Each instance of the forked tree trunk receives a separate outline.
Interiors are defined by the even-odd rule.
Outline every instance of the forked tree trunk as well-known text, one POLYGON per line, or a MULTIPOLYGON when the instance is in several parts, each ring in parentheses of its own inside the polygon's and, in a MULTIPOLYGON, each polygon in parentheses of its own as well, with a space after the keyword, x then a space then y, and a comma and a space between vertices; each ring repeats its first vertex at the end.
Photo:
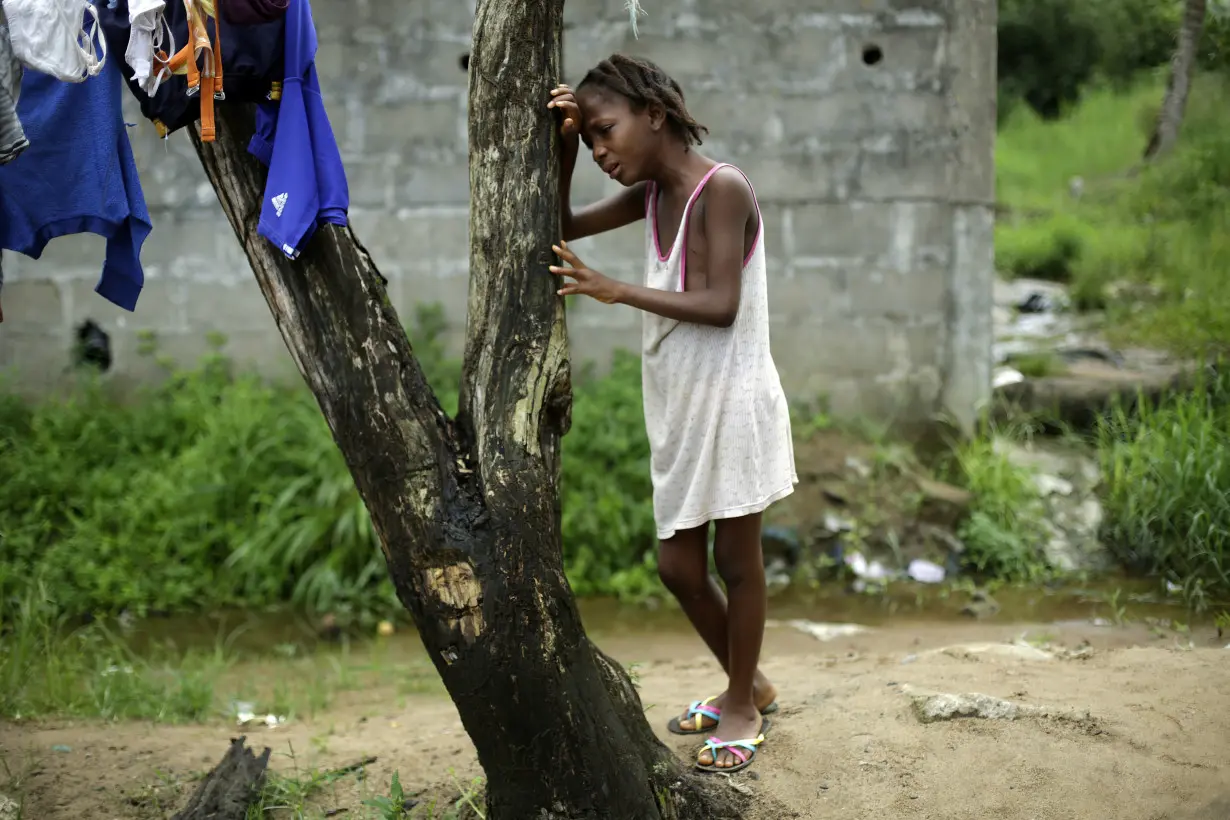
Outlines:
POLYGON ((471 284, 460 413, 449 420, 424 378, 373 261, 349 230, 326 225, 293 263, 256 232, 265 172, 244 150, 252 130, 252 112, 237 106, 218 107, 216 143, 195 145, 298 368, 315 394, 378 532, 393 582, 462 717, 487 777, 489 816, 492 820, 670 818, 704 820, 740 816, 736 792, 690 773, 650 731, 638 696, 624 670, 589 643, 563 572, 558 484, 561 438, 569 424, 571 396, 565 314, 548 267, 559 224, 557 189, 558 144, 546 106, 548 88, 560 77, 561 0, 479 0, 470 62, 471 284))
POLYGON ((1175 52, 1172 58, 1166 93, 1159 111, 1154 131, 1145 150, 1144 157, 1146 161, 1159 158, 1172 150, 1178 140, 1197 63, 1198 51, 1207 12, 1207 0, 1186 0, 1183 18, 1175 52))

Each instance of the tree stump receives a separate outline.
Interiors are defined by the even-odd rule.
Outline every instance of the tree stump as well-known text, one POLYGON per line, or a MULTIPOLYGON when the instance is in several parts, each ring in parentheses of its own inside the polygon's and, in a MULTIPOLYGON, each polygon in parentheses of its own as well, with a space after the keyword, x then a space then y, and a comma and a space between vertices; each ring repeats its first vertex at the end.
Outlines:
POLYGON ((173 816, 173 820, 245 820, 249 808, 257 799, 263 786, 266 771, 272 750, 267 746, 259 757, 246 747, 244 735, 232 740, 229 748, 216 767, 208 773, 185 808, 173 816))

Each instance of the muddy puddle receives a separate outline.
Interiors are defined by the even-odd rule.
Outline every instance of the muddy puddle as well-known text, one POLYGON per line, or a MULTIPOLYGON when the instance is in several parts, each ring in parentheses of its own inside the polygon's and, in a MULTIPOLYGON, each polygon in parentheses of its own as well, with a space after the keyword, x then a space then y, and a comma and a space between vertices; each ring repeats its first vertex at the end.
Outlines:
MULTIPOLYGON (((1205 620, 1188 612, 1177 599, 1166 595, 1156 580, 1112 579, 1094 584, 998 588, 987 596, 963 587, 896 582, 874 592, 856 592, 839 582, 810 589, 791 587, 770 596, 769 619, 775 623, 808 622, 909 630, 916 628, 976 623, 988 626, 1031 624, 1106 626, 1127 623, 1198 625, 1205 620)), ((218 649, 246 655, 292 655, 343 644, 357 649, 376 640, 376 630, 339 630, 322 627, 322 619, 288 611, 254 612, 231 610, 200 616, 153 617, 130 624, 118 631, 139 655, 156 649, 181 651, 218 649)), ((693 629, 675 603, 631 604, 609 599, 587 599, 579 602, 588 635, 598 644, 634 644, 639 640, 690 637, 693 629)), ((397 622, 392 634, 381 639, 405 659, 422 651, 412 623, 397 622)))

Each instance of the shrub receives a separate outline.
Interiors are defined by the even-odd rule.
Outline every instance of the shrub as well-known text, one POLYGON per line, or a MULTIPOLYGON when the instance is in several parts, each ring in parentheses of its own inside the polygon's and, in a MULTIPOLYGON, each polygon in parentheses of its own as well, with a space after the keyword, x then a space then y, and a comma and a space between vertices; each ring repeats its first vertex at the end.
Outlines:
POLYGON ((1211 598, 1223 602, 1230 601, 1230 478, 1230 373, 1223 371, 1193 391, 1172 396, 1154 405, 1142 404, 1131 414, 1121 407, 1097 429, 1097 443, 1104 472, 1107 520, 1104 538, 1126 564, 1143 572, 1160 572, 1181 585, 1198 607, 1211 598))
POLYGON ((1065 0, 1000 0, 998 23, 998 76, 1000 98, 1021 99, 1046 120, 1057 118, 1080 97, 1081 89, 1094 75, 1101 53, 1101 43, 1098 28, 1086 5, 1065 0))
POLYGON ((1083 238, 1074 226, 1052 220, 1043 222, 1029 222, 1017 227, 997 226, 995 256, 996 268, 1018 278, 1032 278, 1067 283, 1072 277, 1073 270, 1083 253, 1083 238))
POLYGON ((974 498, 970 512, 957 533, 966 547, 961 557, 963 567, 977 575, 1013 581, 1033 581, 1046 577, 1050 571, 1041 549, 1048 536, 1042 520, 1047 512, 1029 473, 1011 462, 1006 454, 996 448, 994 438, 979 438, 962 445, 957 452, 957 474, 954 478, 964 484, 974 498))

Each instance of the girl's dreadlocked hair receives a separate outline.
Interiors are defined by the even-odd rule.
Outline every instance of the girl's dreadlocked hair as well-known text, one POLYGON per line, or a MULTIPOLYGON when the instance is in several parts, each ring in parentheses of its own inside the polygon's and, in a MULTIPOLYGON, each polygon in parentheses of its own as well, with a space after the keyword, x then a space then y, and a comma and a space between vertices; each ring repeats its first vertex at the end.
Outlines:
POLYGON ((589 85, 602 86, 628 99, 634 110, 640 111, 653 102, 663 106, 669 124, 687 144, 702 145, 702 134, 708 134, 708 129, 696 121, 687 110, 681 86, 652 61, 617 53, 602 61, 587 73, 576 89, 589 85))

